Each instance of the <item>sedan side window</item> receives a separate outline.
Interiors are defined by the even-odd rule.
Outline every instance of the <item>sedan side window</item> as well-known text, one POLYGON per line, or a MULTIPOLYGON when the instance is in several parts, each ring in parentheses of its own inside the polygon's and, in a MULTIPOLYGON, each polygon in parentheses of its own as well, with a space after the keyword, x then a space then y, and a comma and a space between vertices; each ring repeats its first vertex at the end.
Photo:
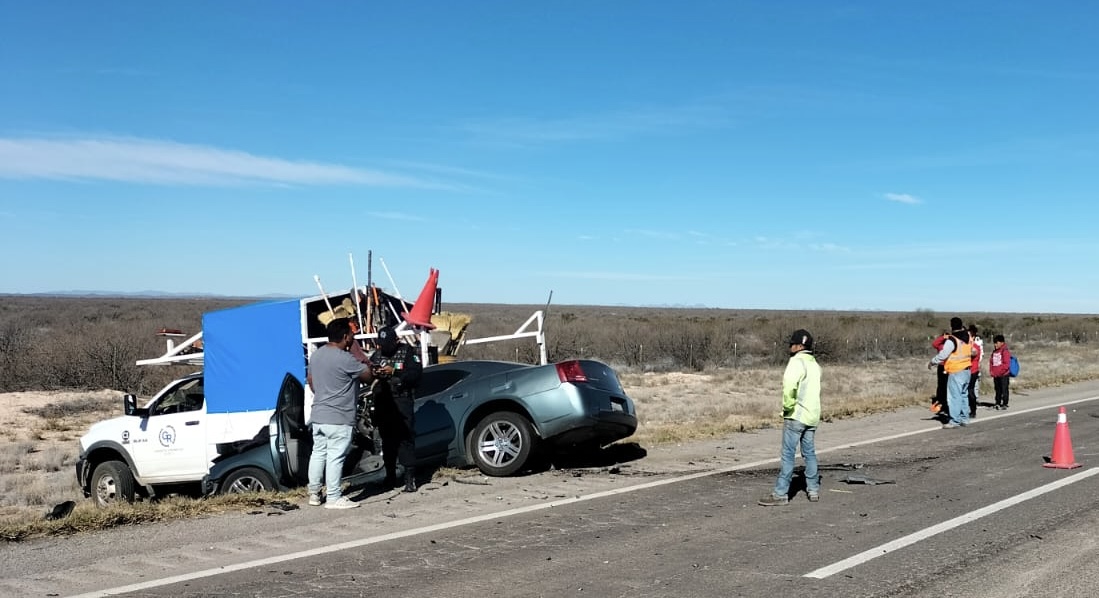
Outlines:
POLYGON ((416 393, 417 397, 425 397, 441 393, 468 377, 469 372, 455 369, 451 369, 440 371, 431 371, 426 368, 417 387, 416 393))

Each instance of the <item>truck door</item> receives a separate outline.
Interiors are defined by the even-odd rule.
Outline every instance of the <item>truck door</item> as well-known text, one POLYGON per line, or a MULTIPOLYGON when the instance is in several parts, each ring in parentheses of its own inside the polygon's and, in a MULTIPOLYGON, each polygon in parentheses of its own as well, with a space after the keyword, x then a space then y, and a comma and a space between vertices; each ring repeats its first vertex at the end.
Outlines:
POLYGON ((131 445, 131 453, 137 470, 143 481, 150 484, 168 482, 200 480, 208 471, 206 428, 206 411, 202 377, 182 380, 174 386, 167 388, 149 407, 149 415, 142 420, 138 429, 130 431, 130 438, 123 439, 131 445))
POLYGON ((305 397, 304 388, 300 381, 291 374, 287 374, 284 378, 272 420, 275 424, 275 436, 272 440, 274 445, 274 461, 280 469, 279 474, 283 483, 289 487, 308 483, 308 464, 312 449, 312 431, 305 421, 305 397))

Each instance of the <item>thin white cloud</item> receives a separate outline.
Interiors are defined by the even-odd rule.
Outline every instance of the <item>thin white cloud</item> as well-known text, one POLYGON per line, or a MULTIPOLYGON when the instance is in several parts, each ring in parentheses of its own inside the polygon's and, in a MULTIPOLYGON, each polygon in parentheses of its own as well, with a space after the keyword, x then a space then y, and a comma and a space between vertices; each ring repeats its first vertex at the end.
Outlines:
POLYGON ((762 236, 754 236, 752 241, 757 247, 767 249, 795 249, 799 247, 797 243, 792 243, 784 239, 779 239, 762 236))
POLYGON ((622 139, 644 135, 673 133, 686 129, 705 127, 726 126, 729 122, 724 109, 714 104, 698 103, 678 106, 628 109, 601 114, 544 118, 516 117, 494 119, 472 120, 459 125, 459 129, 471 135, 475 140, 496 144, 522 146, 539 144, 622 139))
POLYGON ((624 232, 631 234, 638 235, 649 238, 664 241, 676 241, 680 239, 680 235, 672 232, 643 229, 628 229, 624 232))
POLYGON ((884 198, 889 201, 894 202, 912 205, 922 204, 924 202, 919 198, 910 194, 898 193, 885 193, 884 198))
MULTIPOLYGON (((928 269, 929 263, 925 261, 897 261, 895 262, 863 263, 840 265, 834 266, 832 269, 846 271, 880 271, 878 270, 891 271, 909 270, 916 269, 928 269)), ((934 268, 934 263, 929 265, 934 268)))
POLYGON ((225 186, 252 185, 349 185, 438 189, 451 189, 449 185, 377 171, 323 163, 261 156, 237 150, 151 139, 106 137, 98 138, 0 138, 0 179, 94 180, 169 185, 225 186))
POLYGON ((367 215, 373 218, 410 222, 423 222, 426 220, 423 217, 412 214, 399 212, 368 212, 367 215))
POLYGON ((521 180, 516 177, 472 169, 422 162, 402 160, 391 160, 388 163, 400 168, 430 172, 460 177, 484 179, 499 181, 510 181, 521 180))
POLYGON ((589 280, 629 281, 652 282, 677 282, 697 280, 697 277, 673 275, 661 275, 631 272, 564 271, 542 272, 540 276, 564 278, 571 278, 589 280))
POLYGON ((850 248, 833 243, 819 243, 809 245, 809 248, 814 251, 826 253, 850 253, 850 248))

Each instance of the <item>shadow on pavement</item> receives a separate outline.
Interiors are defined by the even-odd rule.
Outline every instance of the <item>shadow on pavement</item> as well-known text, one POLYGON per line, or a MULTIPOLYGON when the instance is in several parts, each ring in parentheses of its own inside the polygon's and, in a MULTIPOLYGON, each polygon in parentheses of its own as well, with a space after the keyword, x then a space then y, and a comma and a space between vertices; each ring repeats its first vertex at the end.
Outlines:
POLYGON ((593 468, 608 467, 641 459, 647 455, 647 450, 638 443, 619 443, 604 447, 589 447, 559 452, 545 457, 545 465, 561 469, 580 468, 593 468))

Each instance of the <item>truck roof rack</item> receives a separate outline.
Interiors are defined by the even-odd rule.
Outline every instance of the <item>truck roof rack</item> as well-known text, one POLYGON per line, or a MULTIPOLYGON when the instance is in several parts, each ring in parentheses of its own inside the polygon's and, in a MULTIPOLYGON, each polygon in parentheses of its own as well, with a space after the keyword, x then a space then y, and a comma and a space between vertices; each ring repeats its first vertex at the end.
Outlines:
MULTIPOLYGON (((538 346, 540 363, 544 365, 548 363, 544 331, 544 310, 537 310, 511 334, 477 338, 466 338, 466 327, 468 320, 456 330, 451 330, 449 334, 438 334, 444 330, 434 332, 412 329, 403 320, 395 326, 399 336, 419 336, 423 362, 428 364, 428 347, 435 347, 438 354, 455 356, 462 346, 527 338, 532 338, 538 346)), ((136 365, 184 365, 201 368, 204 364, 203 332, 199 332, 177 343, 176 339, 185 336, 180 330, 163 328, 156 335, 167 338, 165 354, 153 358, 138 360, 136 365)), ((307 336, 305 311, 313 311, 308 307, 325 300, 322 295, 299 300, 303 306, 302 327, 302 343, 310 354, 318 346, 328 341, 324 336, 307 336)), ((377 332, 356 334, 356 339, 367 340, 377 338, 377 332)))

